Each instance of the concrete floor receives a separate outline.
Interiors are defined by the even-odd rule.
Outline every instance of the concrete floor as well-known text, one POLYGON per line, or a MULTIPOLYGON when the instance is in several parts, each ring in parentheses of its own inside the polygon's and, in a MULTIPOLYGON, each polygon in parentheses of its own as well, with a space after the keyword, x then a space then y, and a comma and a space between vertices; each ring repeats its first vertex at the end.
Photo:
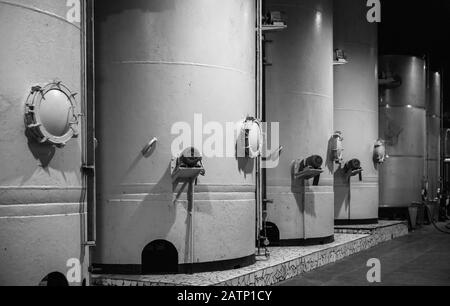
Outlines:
MULTIPOLYGON (((337 263, 323 267, 280 284, 280 286, 369 286, 367 279, 368 270, 367 263, 370 259, 375 258, 381 260, 381 283, 376 285, 389 286, 450 286, 450 235, 441 234, 429 225, 405 237, 382 244, 372 249, 347 258, 337 263)), ((446 224, 440 224, 440 228, 444 228, 446 224)))

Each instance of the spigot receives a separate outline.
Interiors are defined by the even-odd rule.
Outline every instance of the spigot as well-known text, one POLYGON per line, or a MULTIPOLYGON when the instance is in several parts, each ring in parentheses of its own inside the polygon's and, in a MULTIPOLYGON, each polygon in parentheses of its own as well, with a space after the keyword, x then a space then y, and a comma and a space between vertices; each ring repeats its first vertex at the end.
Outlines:
POLYGON ((144 157, 148 157, 152 150, 154 146, 158 141, 159 140, 155 137, 143 148, 142 153, 142 154, 144 157))

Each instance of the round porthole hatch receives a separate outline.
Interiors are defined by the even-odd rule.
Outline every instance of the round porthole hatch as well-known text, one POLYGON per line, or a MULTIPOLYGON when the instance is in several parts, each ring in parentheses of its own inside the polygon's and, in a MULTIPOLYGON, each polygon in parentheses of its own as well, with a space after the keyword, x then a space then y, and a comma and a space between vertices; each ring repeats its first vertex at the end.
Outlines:
POLYGON ((75 95, 65 86, 59 82, 55 82, 49 84, 44 87, 36 86, 32 88, 25 107, 25 123, 27 128, 30 132, 30 135, 40 143, 49 143, 58 146, 64 146, 72 138, 78 136, 78 116, 76 113, 76 108, 75 95))

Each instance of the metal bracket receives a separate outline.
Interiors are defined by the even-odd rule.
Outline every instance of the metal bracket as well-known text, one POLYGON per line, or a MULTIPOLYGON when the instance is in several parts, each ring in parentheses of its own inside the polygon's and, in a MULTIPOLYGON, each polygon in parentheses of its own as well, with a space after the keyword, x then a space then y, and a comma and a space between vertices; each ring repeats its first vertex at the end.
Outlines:
MULTIPOLYGON (((320 177, 323 172, 324 172, 322 168, 321 169, 321 164, 323 163, 322 159, 319 157, 321 161, 320 160, 320 165, 315 165, 310 162, 307 161, 311 159, 303 160, 299 160, 295 161, 294 166, 294 178, 296 179, 305 180, 314 179, 313 184, 313 186, 318 186, 320 182, 320 177)), ((314 156, 312 157, 311 158, 314 158, 314 156)))
POLYGON ((82 165, 82 169, 83 173, 84 173, 89 176, 95 176, 96 169, 94 165, 82 165))
POLYGON ((97 245, 98 244, 94 241, 86 241, 88 242, 84 242, 83 245, 83 246, 92 247, 96 247, 97 245))

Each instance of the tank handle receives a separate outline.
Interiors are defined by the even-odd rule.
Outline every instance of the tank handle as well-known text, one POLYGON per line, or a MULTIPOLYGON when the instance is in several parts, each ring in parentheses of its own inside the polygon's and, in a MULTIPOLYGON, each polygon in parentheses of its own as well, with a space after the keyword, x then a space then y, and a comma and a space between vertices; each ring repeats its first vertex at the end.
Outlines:
POLYGON ((143 149, 142 151, 142 155, 147 158, 148 156, 149 158, 150 153, 154 147, 154 146, 158 141, 158 140, 155 136, 143 149))

